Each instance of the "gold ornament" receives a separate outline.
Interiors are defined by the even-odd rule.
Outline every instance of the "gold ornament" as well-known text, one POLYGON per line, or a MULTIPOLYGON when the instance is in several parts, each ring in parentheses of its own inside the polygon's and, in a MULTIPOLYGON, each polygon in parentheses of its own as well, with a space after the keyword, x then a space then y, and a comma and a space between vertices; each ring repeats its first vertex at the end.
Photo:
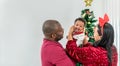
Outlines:
POLYGON ((89 21, 88 24, 91 24, 89 21))
POLYGON ((86 14, 85 12, 82 16, 84 18, 86 14))
POLYGON ((84 0, 84 1, 86 4, 86 6, 91 6, 91 4, 93 0, 84 0))

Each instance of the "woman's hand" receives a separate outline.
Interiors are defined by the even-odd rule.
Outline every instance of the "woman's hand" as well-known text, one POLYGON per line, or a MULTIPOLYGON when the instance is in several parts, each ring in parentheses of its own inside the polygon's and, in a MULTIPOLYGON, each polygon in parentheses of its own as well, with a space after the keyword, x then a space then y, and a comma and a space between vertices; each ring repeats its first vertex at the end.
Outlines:
POLYGON ((100 37, 97 30, 99 29, 96 27, 94 29, 94 37, 95 41, 97 41, 101 39, 101 35, 100 37))
POLYGON ((72 35, 74 30, 74 26, 71 26, 69 30, 68 37, 67 36, 68 40, 73 40, 73 39, 72 35))
POLYGON ((74 26, 71 26, 69 30, 69 34, 73 34, 74 28, 74 26))

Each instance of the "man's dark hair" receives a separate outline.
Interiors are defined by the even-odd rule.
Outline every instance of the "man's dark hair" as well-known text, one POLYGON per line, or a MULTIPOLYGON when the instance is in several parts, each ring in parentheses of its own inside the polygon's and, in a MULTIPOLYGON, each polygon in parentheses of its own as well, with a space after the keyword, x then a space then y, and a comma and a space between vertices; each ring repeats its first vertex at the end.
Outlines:
POLYGON ((45 36, 51 35, 52 33, 56 31, 58 25, 59 27, 60 23, 56 20, 46 20, 43 25, 42 28, 42 30, 45 36))

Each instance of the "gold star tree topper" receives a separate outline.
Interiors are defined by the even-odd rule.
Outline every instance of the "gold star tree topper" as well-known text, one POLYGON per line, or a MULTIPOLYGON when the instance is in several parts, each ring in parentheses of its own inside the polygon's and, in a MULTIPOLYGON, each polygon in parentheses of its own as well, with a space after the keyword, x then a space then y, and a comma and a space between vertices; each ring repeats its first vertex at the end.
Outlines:
POLYGON ((84 0, 84 1, 86 4, 86 6, 91 6, 91 4, 93 0, 84 0))

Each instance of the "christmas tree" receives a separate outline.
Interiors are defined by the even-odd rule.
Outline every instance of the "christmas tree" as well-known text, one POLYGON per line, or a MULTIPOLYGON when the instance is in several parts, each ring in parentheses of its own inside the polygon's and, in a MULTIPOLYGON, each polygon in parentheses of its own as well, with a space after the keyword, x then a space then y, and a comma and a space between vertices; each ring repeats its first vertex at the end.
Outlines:
POLYGON ((95 25, 94 23, 98 20, 94 19, 94 17, 95 19, 94 14, 92 10, 91 13, 89 9, 85 9, 81 11, 81 15, 83 19, 84 18, 86 20, 86 24, 85 29, 86 35, 88 35, 89 39, 88 41, 93 43, 94 42, 93 33, 94 35, 93 29, 95 25))

